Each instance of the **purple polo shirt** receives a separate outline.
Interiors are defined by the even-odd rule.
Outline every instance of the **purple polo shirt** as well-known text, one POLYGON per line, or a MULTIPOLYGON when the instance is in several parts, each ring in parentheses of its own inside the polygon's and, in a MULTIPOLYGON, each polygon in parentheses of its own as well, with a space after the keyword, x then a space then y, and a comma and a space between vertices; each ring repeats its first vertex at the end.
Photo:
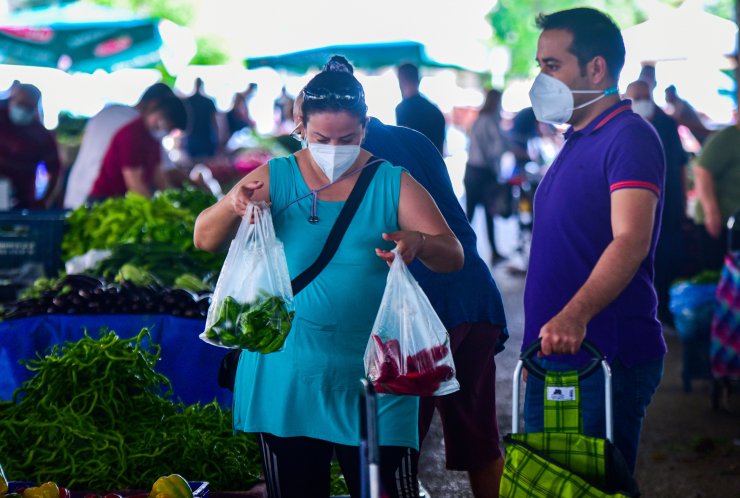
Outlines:
MULTIPOLYGON (((538 337, 541 328, 564 307, 586 281, 603 252, 612 240, 610 193, 627 187, 651 190, 659 199, 649 255, 640 265, 635 276, 622 293, 588 323, 586 337, 600 348, 610 362, 617 359, 627 366, 641 364, 662 356, 666 350, 661 324, 656 318, 657 298, 653 285, 655 249, 660 227, 665 169, 664 156, 659 138, 651 125, 631 110, 631 101, 625 100, 609 108, 580 131, 567 130, 563 148, 537 188, 534 204, 534 222, 530 261, 526 279, 524 297, 525 327, 523 349, 538 337)), ((562 355, 550 358, 576 365, 582 365, 588 357, 583 351, 576 356, 562 355)))

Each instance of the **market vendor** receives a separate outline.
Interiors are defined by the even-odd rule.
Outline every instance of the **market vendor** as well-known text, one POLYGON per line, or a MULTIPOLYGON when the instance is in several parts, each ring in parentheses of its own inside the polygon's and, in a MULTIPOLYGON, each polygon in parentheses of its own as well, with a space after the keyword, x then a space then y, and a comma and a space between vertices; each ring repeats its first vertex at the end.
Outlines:
POLYGON ((50 131, 45 128, 39 118, 39 104, 42 92, 32 84, 17 84, 9 98, 7 107, 0 108, 0 178, 7 178, 12 185, 15 199, 14 207, 20 209, 45 208, 57 184, 60 166, 56 140, 50 131), (47 187, 40 199, 36 200, 36 170, 42 163, 45 167, 49 175, 47 187))
POLYGON ((187 126, 187 115, 185 106, 179 98, 173 96, 164 98, 156 105, 142 112, 141 116, 119 130, 114 136, 105 154, 99 175, 93 185, 89 200, 94 201, 110 197, 122 196, 131 191, 149 197, 157 190, 164 189, 168 184, 161 165, 163 160, 161 142, 173 129, 185 130, 187 126))

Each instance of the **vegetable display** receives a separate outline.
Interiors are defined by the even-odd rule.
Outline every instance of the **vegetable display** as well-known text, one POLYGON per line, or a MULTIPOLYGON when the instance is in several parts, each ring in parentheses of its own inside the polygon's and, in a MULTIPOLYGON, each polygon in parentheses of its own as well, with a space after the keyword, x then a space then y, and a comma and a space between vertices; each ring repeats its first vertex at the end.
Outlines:
POLYGON ((170 474, 173 470, 194 480, 210 481, 212 490, 244 490, 258 482, 261 471, 258 446, 253 437, 242 433, 233 434, 230 414, 216 403, 188 405, 171 400, 172 390, 169 380, 153 369, 160 355, 160 347, 152 343, 148 330, 144 328, 135 338, 121 339, 113 331, 102 331, 97 339, 87 336, 78 341, 58 344, 45 356, 26 361, 26 366, 36 374, 16 391, 12 402, 0 403, 0 457, 8 474, 19 480, 34 482, 63 482, 72 489, 104 490, 119 489, 147 489, 161 476, 170 474))
POLYGON ((200 251, 183 251, 176 245, 166 242, 151 242, 147 243, 125 243, 117 244, 110 248, 112 254, 107 258, 101 261, 90 273, 108 280, 112 280, 125 268, 133 267, 147 275, 161 285, 178 287, 177 280, 184 275, 189 274, 196 278, 199 282, 199 286, 210 290, 213 285, 207 285, 203 280, 212 280, 223 264, 224 258, 223 254, 208 253, 200 251))
POLYGON ((188 290, 164 288, 153 284, 143 285, 149 279, 141 276, 139 270, 130 268, 124 272, 127 277, 137 279, 141 285, 136 285, 126 279, 119 284, 109 284, 97 278, 84 275, 69 275, 54 281, 53 285, 43 284, 45 290, 35 289, 34 298, 23 299, 6 304, 0 314, 0 319, 15 319, 47 314, 98 314, 155 313, 194 318, 205 318, 210 304, 210 293, 196 294, 188 290))
POLYGON ((192 241, 192 237, 195 218, 201 211, 216 201, 214 196, 189 188, 159 192, 150 199, 132 192, 127 193, 125 197, 114 197, 93 205, 84 205, 71 212, 67 220, 68 225, 62 243, 62 256, 65 261, 74 256, 82 255, 92 249, 109 249, 118 244, 127 243, 153 243, 160 242, 172 244, 179 251, 196 251, 192 241))
POLYGON ((216 311, 216 319, 211 327, 206 330, 205 337, 211 342, 228 347, 236 347, 265 354, 274 352, 281 349, 290 331, 295 311, 289 311, 283 299, 277 296, 263 296, 252 304, 243 304, 228 296, 222 301, 216 311))
POLYGON ((445 358, 449 350, 446 345, 441 345, 419 351, 413 355, 409 355, 403 360, 399 340, 391 339, 385 342, 377 335, 373 334, 372 338, 376 344, 378 353, 375 363, 370 371, 370 378, 377 392, 383 393, 416 395, 421 396, 431 396, 438 390, 442 382, 452 379, 455 371, 447 364, 436 364, 441 360, 445 358))

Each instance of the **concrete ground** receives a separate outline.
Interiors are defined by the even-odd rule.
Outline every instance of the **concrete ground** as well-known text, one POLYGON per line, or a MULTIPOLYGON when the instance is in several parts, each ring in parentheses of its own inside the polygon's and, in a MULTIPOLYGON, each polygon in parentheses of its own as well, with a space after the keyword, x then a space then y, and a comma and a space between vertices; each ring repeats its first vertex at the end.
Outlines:
MULTIPOLYGON (((669 349, 665 365, 664 377, 649 409, 644 425, 636 475, 644 498, 740 498, 740 393, 736 387, 724 411, 712 411, 710 400, 711 381, 694 380, 692 393, 683 392, 681 382, 682 346, 673 329, 666 328, 665 334, 669 349)), ((511 336, 504 351, 496 356, 497 372, 497 405, 499 428, 502 435, 511 431, 511 382, 523 333, 523 294, 524 278, 521 273, 508 271, 506 262, 492 269, 494 278, 502 294, 511 336)), ((444 466, 444 451, 439 420, 436 416, 432 428, 423 446, 420 464, 420 480, 432 498, 472 498, 466 475, 462 472, 447 471, 444 466)), ((517 229, 510 221, 496 219, 497 245, 503 254, 512 254, 517 229)), ((479 211, 473 221, 473 225, 479 235, 478 251, 487 261, 490 253, 479 211)), ((512 257, 511 266, 517 267, 516 258, 512 257)))

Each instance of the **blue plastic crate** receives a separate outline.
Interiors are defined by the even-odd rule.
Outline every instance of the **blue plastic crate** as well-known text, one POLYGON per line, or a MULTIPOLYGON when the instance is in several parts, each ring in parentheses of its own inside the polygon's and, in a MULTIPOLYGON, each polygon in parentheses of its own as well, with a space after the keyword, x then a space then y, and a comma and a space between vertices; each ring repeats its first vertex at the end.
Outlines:
POLYGON ((43 264, 46 276, 55 276, 63 266, 61 258, 61 246, 68 210, 52 210, 38 211, 22 210, 20 211, 0 211, 0 268, 16 268, 28 262, 37 262, 43 264))

